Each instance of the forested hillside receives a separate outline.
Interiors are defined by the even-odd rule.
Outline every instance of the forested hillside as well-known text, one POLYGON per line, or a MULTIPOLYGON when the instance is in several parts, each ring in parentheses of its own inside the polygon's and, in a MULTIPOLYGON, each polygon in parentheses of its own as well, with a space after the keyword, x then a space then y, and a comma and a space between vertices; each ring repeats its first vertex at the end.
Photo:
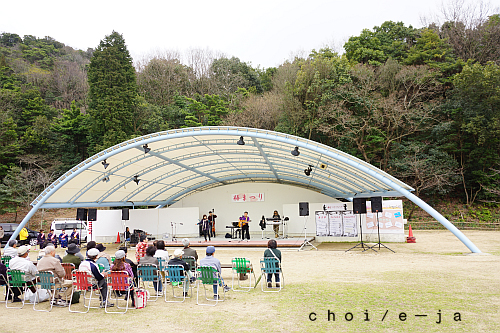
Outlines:
POLYGON ((307 57, 297 57, 272 68, 253 67, 251 63, 206 49, 195 49, 185 53, 167 52, 133 63, 122 35, 114 31, 86 51, 76 50, 49 37, 19 36, 13 32, 2 32, 0 38, 0 213, 17 212, 20 207, 26 207, 39 192, 72 166, 102 149, 137 136, 174 128, 213 125, 232 125, 262 128, 297 135, 329 145, 356 156, 399 178, 416 189, 416 194, 430 199, 445 198, 468 206, 478 203, 496 206, 500 199, 500 15, 496 14, 469 20, 460 17, 418 28, 390 20, 350 38, 344 45, 345 53, 340 54, 327 47, 311 51, 307 57))

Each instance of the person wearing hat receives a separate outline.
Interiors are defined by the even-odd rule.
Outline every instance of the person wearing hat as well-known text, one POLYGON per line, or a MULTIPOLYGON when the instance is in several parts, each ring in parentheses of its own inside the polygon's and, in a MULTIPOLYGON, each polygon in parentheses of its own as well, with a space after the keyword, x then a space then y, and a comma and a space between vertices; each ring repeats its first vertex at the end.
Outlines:
POLYGON ((70 263, 74 264, 76 269, 78 269, 82 261, 81 257, 80 248, 74 243, 70 243, 66 251, 67 254, 63 257, 62 262, 65 263, 70 263), (80 256, 78 256, 75 254, 80 254, 80 256))
MULTIPOLYGON (((206 250, 206 257, 201 259, 200 262, 200 266, 210 266, 215 268, 219 274, 219 277, 221 274, 221 266, 220 261, 216 258, 214 256, 215 251, 215 247, 213 246, 208 246, 206 250)), ((213 287, 214 295, 214 299, 218 299, 218 288, 217 284, 214 284, 213 287)), ((224 284, 224 282, 222 278, 220 278, 220 286, 223 287, 226 292, 230 290, 230 288, 224 284)))
MULTIPOLYGON (((111 267, 111 271, 126 271, 130 277, 130 294, 132 302, 132 306, 135 307, 134 292, 133 285, 134 287, 134 273, 130 264, 126 262, 126 255, 125 251, 121 250, 118 250, 115 254, 115 260, 112 266, 111 267)), ((125 300, 128 300, 126 291, 121 291, 121 294, 125 293, 125 300)))
POLYGON ((186 278, 183 286, 184 296, 183 294, 184 297, 188 296, 189 287, 190 287, 189 283, 191 279, 192 275, 190 269, 190 265, 182 259, 183 254, 184 254, 183 250, 177 248, 174 252, 174 258, 173 258, 168 261, 168 265, 170 266, 175 265, 181 265, 183 268, 185 273, 183 275, 188 278, 186 278))
POLYGON ((95 248, 91 248, 91 249, 87 251, 87 255, 88 259, 82 262, 79 267, 79 271, 84 271, 88 273, 94 277, 97 281, 97 287, 99 288, 101 297, 101 307, 105 307, 106 303, 107 302, 107 307, 112 307, 115 305, 107 301, 107 290, 106 273, 101 274, 95 262, 99 254, 99 250, 95 248))
POLYGON ((18 251, 17 244, 18 244, 17 240, 13 239, 14 240, 9 240, 8 245, 8 246, 4 251, 3 255, 5 256, 9 256, 12 258, 17 257, 18 255, 18 251))
MULTIPOLYGON (((25 272, 25 278, 26 284, 33 293, 37 292, 36 291, 35 285, 38 272, 37 267, 30 261, 28 257, 29 253, 29 246, 21 246, 17 249, 18 255, 10 260, 9 265, 9 270, 19 270, 25 272)), ((13 302, 22 302, 19 298, 21 294, 21 289, 17 288, 13 288, 14 297, 13 298, 13 302)))
POLYGON ((112 261, 110 255, 104 252, 107 248, 101 243, 100 243, 96 245, 96 249, 100 251, 99 252, 96 263, 99 267, 99 263, 100 264, 104 266, 104 270, 109 271, 112 261))
POLYGON ((182 243, 184 247, 183 252, 184 252, 183 257, 194 257, 196 262, 198 261, 198 256, 196 250, 190 247, 190 241, 188 238, 184 238, 182 241, 182 243))

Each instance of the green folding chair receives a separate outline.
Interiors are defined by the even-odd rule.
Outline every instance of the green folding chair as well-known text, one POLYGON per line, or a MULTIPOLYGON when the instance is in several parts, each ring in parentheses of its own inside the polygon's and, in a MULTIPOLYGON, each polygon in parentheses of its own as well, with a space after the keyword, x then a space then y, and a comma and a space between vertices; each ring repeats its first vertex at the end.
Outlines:
POLYGON ((7 267, 8 270, 9 267, 9 263, 11 259, 11 257, 9 256, 2 256, 1 259, 2 263, 7 267))
POLYGON ((138 275, 139 284, 141 284, 146 290, 146 283, 155 283, 157 284, 156 296, 151 296, 148 298, 153 298, 155 299, 150 301, 157 301, 160 296, 162 295, 162 291, 159 291, 161 284, 162 286, 162 281, 159 269, 158 269, 157 265, 151 264, 140 264, 137 269, 138 275))
POLYGON ((217 305, 219 301, 223 301, 225 300, 225 291, 223 286, 221 282, 220 274, 214 267, 210 266, 199 266, 198 269, 197 299, 197 305, 213 306, 217 305), (205 299, 208 301, 214 302, 214 304, 207 304, 199 302, 199 289, 201 283, 204 289, 205 299), (213 285, 217 285, 217 293, 213 295, 218 297, 210 299, 207 296, 206 286, 208 285, 213 289, 213 285), (221 300, 219 298, 220 290, 223 289, 223 294, 224 298, 221 300))
POLYGON ((280 292, 284 285, 284 278, 282 270, 280 261, 276 258, 272 257, 265 257, 260 259, 261 271, 261 275, 260 279, 262 280, 261 285, 261 290, 264 292, 280 292), (280 288, 268 288, 266 283, 267 279, 267 274, 279 274, 280 278, 280 288), (266 285, 266 289, 278 289, 276 290, 264 290, 264 284, 266 285))
POLYGON ((240 292, 248 292, 256 286, 252 284, 252 273, 255 281, 256 280, 254 271, 251 262, 246 258, 233 258, 232 261, 232 290, 240 292), (239 276, 247 275, 245 274, 249 273, 249 286, 240 286, 240 280, 239 276), (234 282, 234 278, 236 274, 236 276, 239 289, 235 289, 234 282))
POLYGON ((186 256, 188 257, 182 257, 182 261, 183 260, 190 265, 190 270, 192 274, 193 277, 196 277, 197 275, 197 265, 195 257, 191 256, 186 256))
POLYGON ((181 265, 168 265, 166 269, 167 274, 165 278, 165 282, 169 281, 169 283, 172 287, 173 295, 174 300, 167 301, 167 294, 165 289, 165 302, 176 302, 180 303, 184 302, 186 297, 184 294, 184 287, 182 288, 183 294, 182 296, 175 296, 175 286, 182 286, 187 283, 187 286, 189 286, 188 276, 184 274, 184 267, 181 265), (182 301, 176 301, 175 298, 182 298, 182 301))
POLYGON ((22 306, 20 307, 10 307, 8 306, 9 300, 8 302, 9 296, 10 294, 14 295, 12 288, 19 288, 23 289, 22 294, 24 294, 28 288, 28 287, 25 280, 25 272, 20 270, 9 270, 7 271, 8 281, 7 300, 5 304, 6 304, 6 308, 12 308, 21 309, 24 307, 25 303, 24 295, 21 295, 22 302, 22 306))
POLYGON ((36 284, 37 291, 35 295, 35 300, 32 308, 36 311, 46 312, 50 312, 52 309, 55 297, 56 289, 54 279, 54 274, 49 271, 42 271, 37 274, 38 280, 36 284), (49 310, 42 310, 36 309, 36 304, 39 303, 39 295, 38 290, 47 290, 51 296, 50 299, 50 306, 49 310))

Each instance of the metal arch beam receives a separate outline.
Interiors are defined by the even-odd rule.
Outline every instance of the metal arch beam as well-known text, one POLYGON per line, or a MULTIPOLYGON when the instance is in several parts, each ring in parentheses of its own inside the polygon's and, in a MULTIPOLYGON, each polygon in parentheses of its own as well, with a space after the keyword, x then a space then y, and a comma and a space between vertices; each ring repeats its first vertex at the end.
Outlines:
POLYGON ((193 168, 189 166, 167 157, 160 154, 156 154, 155 152, 151 151, 148 154, 164 160, 168 162, 176 165, 180 167, 188 170, 208 178, 225 185, 226 183, 211 175, 193 168))
POLYGON ((279 183, 280 181, 280 179, 277 173, 272 164, 269 160, 266 154, 263 150, 257 139, 252 137, 252 140, 254 144, 257 148, 259 150, 260 154, 264 159, 273 173, 276 178, 279 183))
POLYGON ((109 157, 133 147, 158 141, 171 138, 180 138, 190 136, 199 136, 223 134, 237 137, 242 135, 250 137, 260 138, 297 146, 305 149, 309 149, 343 162, 352 167, 380 181, 405 196, 427 212, 454 234, 458 238, 473 252, 477 253, 481 252, 466 236, 444 217, 422 200, 403 187, 407 185, 372 166, 364 165, 366 163, 348 155, 349 159, 333 149, 326 149, 327 146, 304 139, 280 133, 248 128, 226 127, 216 127, 214 128, 206 127, 202 128, 181 129, 151 134, 130 140, 109 148, 80 163, 62 176, 53 183, 38 196, 32 203, 33 207, 13 233, 10 239, 15 239, 27 222, 40 207, 52 194, 77 175, 94 165, 109 157))

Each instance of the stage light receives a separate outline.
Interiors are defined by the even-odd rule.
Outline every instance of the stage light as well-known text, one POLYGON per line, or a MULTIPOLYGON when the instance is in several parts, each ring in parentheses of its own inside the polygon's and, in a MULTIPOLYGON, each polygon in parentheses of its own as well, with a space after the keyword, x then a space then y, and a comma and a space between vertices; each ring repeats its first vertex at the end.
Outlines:
POLYGON ((294 156, 299 156, 300 154, 300 153, 298 149, 300 148, 296 147, 295 146, 294 150, 291 151, 291 154, 294 156))
POLYGON ((139 185, 140 179, 139 180, 138 175, 135 175, 133 181, 138 185, 139 185))
POLYGON ((244 136, 240 136, 240 138, 238 142, 236 143, 239 145, 245 145, 245 143, 243 137, 244 136))
POLYGON ((103 162, 102 160, 102 164, 104 167, 105 170, 110 164, 106 162, 106 158, 103 162))
POLYGON ((144 150, 145 154, 151 151, 151 150, 152 149, 148 148, 148 144, 146 144, 142 146, 144 150))
POLYGON ((110 180, 109 176, 108 176, 104 178, 103 177, 102 182, 109 182, 110 180))
POLYGON ((306 176, 310 176, 310 174, 312 171, 312 165, 309 165, 307 169, 304 170, 304 172, 306 176))

